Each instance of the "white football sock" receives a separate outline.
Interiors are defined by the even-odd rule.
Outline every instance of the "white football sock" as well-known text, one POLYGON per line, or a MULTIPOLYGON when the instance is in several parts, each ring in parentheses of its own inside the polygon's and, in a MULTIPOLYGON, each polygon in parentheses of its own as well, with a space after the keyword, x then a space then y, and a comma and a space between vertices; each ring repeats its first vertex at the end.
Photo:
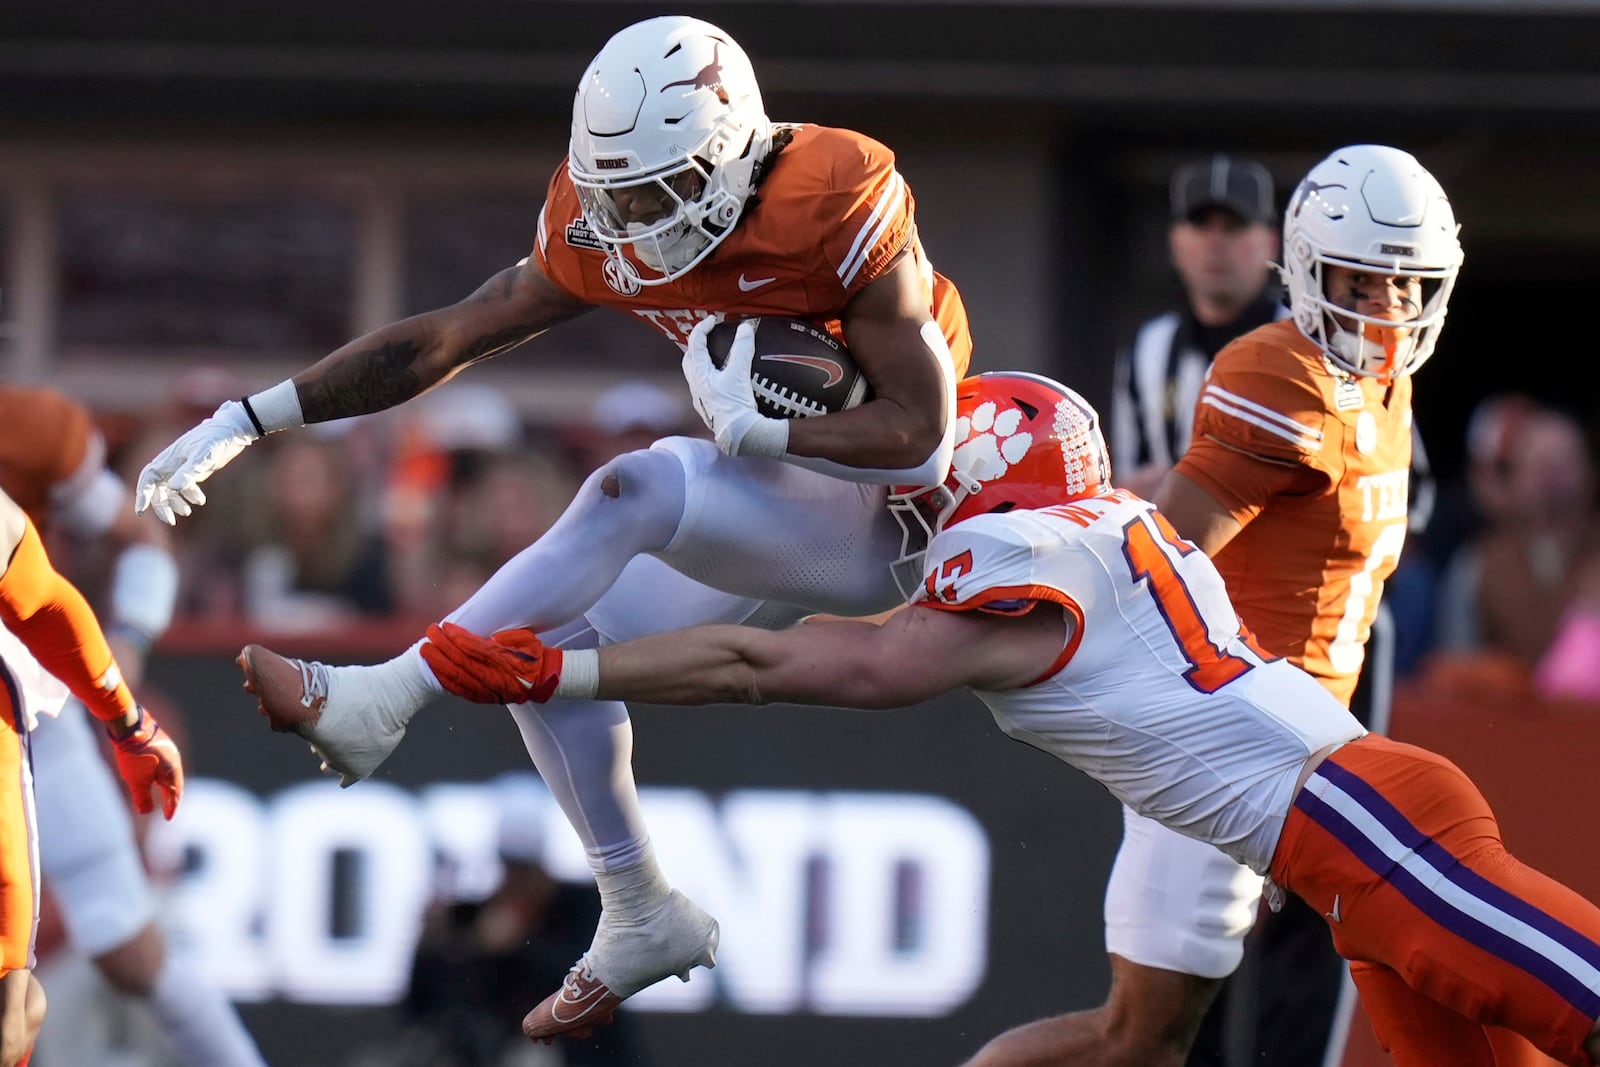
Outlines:
POLYGON ((609 872, 597 872, 595 876, 607 922, 615 924, 635 924, 655 914, 665 903, 671 892, 671 887, 660 870, 652 852, 647 850, 642 859, 628 867, 609 872))
POLYGON ((533 763, 582 843, 592 871, 616 871, 635 865, 649 853, 649 840, 631 769, 632 729, 625 705, 619 702, 560 700, 544 705, 524 704, 510 707, 533 763))
POLYGON ((396 698, 410 705, 420 706, 436 695, 446 691, 436 678, 419 651, 426 641, 420 640, 390 660, 374 666, 372 677, 376 683, 392 690, 396 698))

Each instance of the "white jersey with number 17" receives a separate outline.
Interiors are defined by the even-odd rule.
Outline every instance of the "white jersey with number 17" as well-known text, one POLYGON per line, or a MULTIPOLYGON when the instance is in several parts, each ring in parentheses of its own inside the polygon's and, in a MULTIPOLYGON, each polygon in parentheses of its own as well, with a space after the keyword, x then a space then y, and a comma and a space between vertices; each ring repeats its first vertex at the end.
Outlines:
POLYGON ((928 547, 925 582, 913 603, 938 609, 1017 614, 1043 603, 1057 604, 1077 621, 1074 632, 1058 659, 1036 682, 1013 691, 979 693, 1006 734, 1058 757, 1095 778, 1123 803, 1177 831, 1209 843, 1260 873, 1267 873, 1302 763, 1317 749, 1364 734, 1357 720, 1309 674, 1262 651, 1241 624, 1215 568, 1200 549, 1179 537, 1152 504, 1122 490, 1099 497, 1047 509, 975 516, 939 534, 928 547))

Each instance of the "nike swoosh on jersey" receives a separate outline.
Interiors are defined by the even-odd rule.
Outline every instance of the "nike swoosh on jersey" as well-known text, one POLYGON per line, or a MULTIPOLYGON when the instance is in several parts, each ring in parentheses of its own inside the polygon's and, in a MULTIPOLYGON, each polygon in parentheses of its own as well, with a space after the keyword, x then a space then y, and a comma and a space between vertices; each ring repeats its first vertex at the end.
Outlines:
POLYGON ((748 292, 752 291, 768 284, 776 280, 775 277, 760 278, 752 280, 747 279, 742 272, 737 281, 737 283, 741 291, 748 292))

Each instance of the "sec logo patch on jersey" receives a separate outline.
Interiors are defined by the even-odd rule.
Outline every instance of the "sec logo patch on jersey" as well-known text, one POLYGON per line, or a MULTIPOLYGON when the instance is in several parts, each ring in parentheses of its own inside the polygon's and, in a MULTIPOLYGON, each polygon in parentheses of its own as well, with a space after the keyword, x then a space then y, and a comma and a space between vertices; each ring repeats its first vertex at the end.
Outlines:
MULTIPOLYGON (((751 366, 751 377, 758 413, 771 418, 796 418, 827 414, 853 408, 870 397, 870 386, 845 345, 821 326, 807 320, 777 316, 763 316, 755 319, 755 351, 751 366)), ((713 365, 723 367, 741 320, 727 320, 710 329, 706 345, 713 365)))

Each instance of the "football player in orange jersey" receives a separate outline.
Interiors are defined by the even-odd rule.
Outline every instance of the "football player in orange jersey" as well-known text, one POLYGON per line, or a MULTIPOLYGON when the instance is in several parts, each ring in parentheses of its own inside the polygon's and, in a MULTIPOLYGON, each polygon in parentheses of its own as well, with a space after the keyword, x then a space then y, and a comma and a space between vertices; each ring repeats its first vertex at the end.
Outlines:
MULTIPOLYGON (((673 704, 790 702, 902 710, 956 686, 971 688, 1006 734, 1084 771, 1144 817, 1270 880, 1272 907, 1293 893, 1323 916, 1323 935, 1367 972, 1360 994, 1400 1067, 1509 1067, 1492 1046, 1497 1032, 1570 1067, 1591 1067, 1600 1049, 1600 907, 1509 854, 1483 795, 1457 767, 1436 754, 1368 732, 1337 698, 1287 659, 1266 653, 1241 621, 1214 562, 1177 534, 1155 505, 1108 485, 1109 461, 1093 410, 1067 388, 1035 375, 993 371, 960 383, 957 447, 947 483, 893 494, 897 515, 934 532, 915 572, 920 579, 907 607, 881 625, 857 621, 812 622, 775 635, 733 627, 702 627, 594 650, 547 649, 528 630, 481 636, 447 625, 429 628, 428 660, 473 681, 481 700, 577 693, 673 704)), ((1050 1020, 1013 1030, 984 1047, 966 1067, 1098 1066, 1108 1062, 1090 1049, 1064 1049, 1050 1020)), ((288 700, 274 709, 292 719, 303 711, 288 700)))
MULTIPOLYGON (((117 769, 138 812, 153 812, 158 798, 165 818, 172 818, 181 797, 183 781, 181 758, 170 738, 133 697, 98 623, 79 591, 56 572, 31 521, 17 503, 0 490, 0 625, 0 777, 9 784, 0 794, 0 1067, 26 1064, 45 1014, 45 996, 34 974, 34 937, 38 922, 39 848, 33 792, 32 735, 40 717, 60 710, 60 695, 44 692, 40 668, 62 682, 106 728, 113 745, 117 769)), ((100 816, 109 821, 126 821, 122 801, 114 796, 100 816)), ((111 910, 125 905, 136 913, 142 903, 135 892, 128 901, 103 901, 111 910)))
MULTIPOLYGON (((30 737, 43 874, 73 949, 91 959, 109 986, 147 1006, 176 1061, 195 1067, 262 1067, 259 1051, 226 997, 170 948, 157 920, 155 903, 131 820, 117 808, 117 787, 79 701, 68 699, 57 714, 45 717, 30 737)), ((102 540, 117 552, 102 606, 107 640, 129 685, 138 686, 148 646, 167 628, 175 605, 179 578, 164 529, 136 519, 127 506, 129 488, 107 464, 107 446, 87 410, 68 396, 47 388, 0 385, 0 484, 46 537, 58 537, 70 547, 102 540)), ((56 679, 37 678, 35 689, 60 689, 56 679)), ((54 1022, 41 1041, 51 1047, 54 1022)))
MULTIPOLYGON (((1391 147, 1358 144, 1337 150, 1310 170, 1289 199, 1283 230, 1283 274, 1293 317, 1252 330, 1221 349, 1202 386, 1189 446, 1155 496, 1176 531, 1213 557, 1238 611, 1264 648, 1292 659, 1348 707, 1362 668, 1366 642, 1385 579, 1394 568, 1405 537, 1412 426, 1410 374, 1433 353, 1462 257, 1453 210, 1440 184, 1409 154, 1391 147)), ((1032 1024, 1029 1040, 1048 1039, 1064 1060, 1109 1065, 1182 1065, 1209 1003, 1241 959, 1244 936, 1256 921, 1261 879, 1214 850, 1125 809, 1125 834, 1106 892, 1106 937, 1113 982, 1106 1005, 1032 1024)), ((1322 1001, 1282 1021, 1278 1048, 1260 1048, 1252 1062, 1276 1065, 1319 1064, 1334 1014, 1341 964, 1318 935, 1305 971, 1324 968, 1322 1001)), ((1315 974, 1289 974, 1277 986, 1306 987, 1315 974)), ((1351 969, 1359 986, 1369 972, 1358 962, 1351 969)))
MULTIPOLYGON (((672 15, 639 22, 614 35, 583 73, 575 98, 569 155, 550 180, 532 254, 459 303, 387 326, 342 347, 290 380, 223 407, 155 457, 140 476, 136 505, 170 523, 206 500, 200 485, 261 435, 288 427, 371 412, 411 399, 477 361, 509 350, 599 305, 634 314, 680 345, 697 409, 715 429, 716 441, 678 437, 612 459, 593 473, 554 528, 500 570, 450 618, 478 633, 526 625, 567 644, 592 644, 710 620, 779 624, 815 610, 856 617, 886 609, 901 599, 888 566, 900 552, 902 534, 885 507, 888 484, 936 484, 945 477, 952 448, 954 389, 971 355, 965 312, 953 285, 932 270, 916 233, 913 198, 887 147, 853 130, 770 122, 748 59, 732 37, 704 21, 672 15), (794 315, 825 321, 846 342, 872 387, 873 398, 849 411, 788 422, 757 414, 748 376, 748 328, 720 372, 710 362, 705 340, 716 315, 794 315)), ((631 728, 623 704, 570 703, 512 709, 531 756, 586 848, 605 908, 593 945, 572 970, 575 1004, 553 995, 524 1021, 534 1038, 587 1029, 619 1000, 651 983, 714 962, 716 921, 668 885, 657 866, 630 772, 631 728)), ((415 647, 384 665, 342 668, 290 660, 260 649, 243 666, 257 692, 288 688, 320 717, 301 729, 347 784, 371 773, 399 741, 411 716, 441 687, 415 647)))

